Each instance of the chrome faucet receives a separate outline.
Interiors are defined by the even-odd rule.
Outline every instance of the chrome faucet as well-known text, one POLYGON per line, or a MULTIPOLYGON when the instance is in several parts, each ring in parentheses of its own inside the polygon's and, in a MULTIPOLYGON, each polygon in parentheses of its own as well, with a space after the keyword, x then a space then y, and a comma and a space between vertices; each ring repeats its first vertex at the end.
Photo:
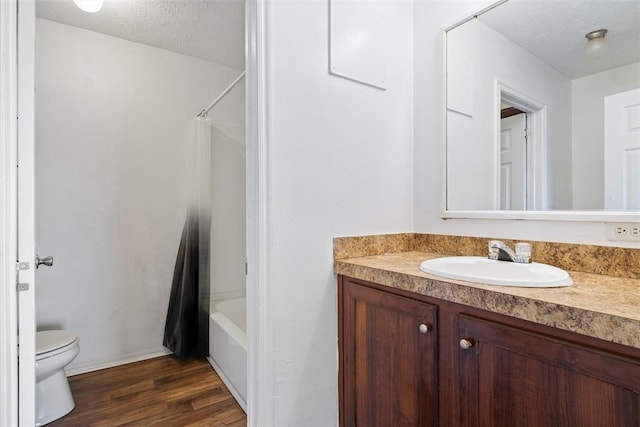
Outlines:
POLYGON ((491 240, 489 243, 489 252, 488 257, 489 259, 506 261, 520 263, 531 263, 531 246, 529 243, 521 242, 517 243, 515 252, 507 245, 501 241, 495 240, 491 240))

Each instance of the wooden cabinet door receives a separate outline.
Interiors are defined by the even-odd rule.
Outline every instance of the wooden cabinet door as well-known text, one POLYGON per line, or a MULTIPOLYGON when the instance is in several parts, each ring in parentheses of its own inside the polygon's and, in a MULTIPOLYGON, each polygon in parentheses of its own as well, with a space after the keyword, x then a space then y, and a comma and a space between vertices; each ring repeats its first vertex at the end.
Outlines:
POLYGON ((569 342, 520 330, 504 325, 461 315, 459 326, 459 339, 468 339, 473 345, 467 350, 459 348, 460 368, 460 386, 461 424, 465 426, 510 427, 526 426, 539 427, 593 427, 638 426, 640 417, 640 362, 569 342))
POLYGON ((339 302, 341 315, 339 340, 341 353, 340 367, 341 383, 341 400, 340 416, 341 426, 359 426, 363 427, 384 426, 434 426, 437 422, 436 329, 436 306, 366 287, 344 279, 339 302))

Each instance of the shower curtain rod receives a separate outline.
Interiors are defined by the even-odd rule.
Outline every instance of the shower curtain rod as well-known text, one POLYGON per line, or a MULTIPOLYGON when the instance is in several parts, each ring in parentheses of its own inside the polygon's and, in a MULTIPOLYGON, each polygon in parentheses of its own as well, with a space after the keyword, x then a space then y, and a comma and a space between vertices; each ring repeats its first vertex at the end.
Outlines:
POLYGON ((219 96, 198 114, 197 117, 206 117, 207 113, 219 102, 220 102, 225 95, 232 90, 235 86, 245 75, 246 71, 242 71, 242 72, 227 88, 223 90, 219 96))

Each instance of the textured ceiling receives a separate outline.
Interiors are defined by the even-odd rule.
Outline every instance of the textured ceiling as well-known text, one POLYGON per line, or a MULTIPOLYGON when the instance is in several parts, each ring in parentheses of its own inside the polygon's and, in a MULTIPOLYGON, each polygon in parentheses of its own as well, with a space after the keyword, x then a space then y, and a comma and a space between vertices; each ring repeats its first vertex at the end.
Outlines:
POLYGON ((640 0, 511 0, 480 16, 479 19, 569 77, 575 78, 634 62, 640 61, 640 0), (608 46, 606 54, 596 60, 584 54, 585 33, 601 28, 609 29, 606 38, 608 46))
POLYGON ((36 0, 36 15, 41 18, 172 51, 199 58, 240 69, 244 69, 244 0, 105 0, 102 10, 94 14, 81 11, 71 0, 36 0))

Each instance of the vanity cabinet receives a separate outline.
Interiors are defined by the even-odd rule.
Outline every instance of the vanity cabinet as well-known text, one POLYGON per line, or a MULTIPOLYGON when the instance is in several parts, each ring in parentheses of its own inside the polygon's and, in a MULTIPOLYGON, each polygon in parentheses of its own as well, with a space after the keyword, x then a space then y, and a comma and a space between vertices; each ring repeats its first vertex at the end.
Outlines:
POLYGON ((502 324, 460 314, 459 322, 460 350, 460 384, 461 424, 467 426, 602 426, 637 426, 640 419, 640 365, 637 360, 628 359, 554 337, 525 331, 502 324))
POLYGON ((566 426, 640 426, 640 350, 457 304, 346 277, 339 275, 340 426, 484 426, 488 427, 509 426, 555 427, 566 426), (421 325, 431 326, 422 334, 421 325))
POLYGON ((341 361, 340 365, 341 399, 340 426, 433 426, 437 424, 437 404, 436 333, 436 309, 434 305, 390 294, 351 282, 346 281, 341 288, 340 308, 340 335, 341 361))

